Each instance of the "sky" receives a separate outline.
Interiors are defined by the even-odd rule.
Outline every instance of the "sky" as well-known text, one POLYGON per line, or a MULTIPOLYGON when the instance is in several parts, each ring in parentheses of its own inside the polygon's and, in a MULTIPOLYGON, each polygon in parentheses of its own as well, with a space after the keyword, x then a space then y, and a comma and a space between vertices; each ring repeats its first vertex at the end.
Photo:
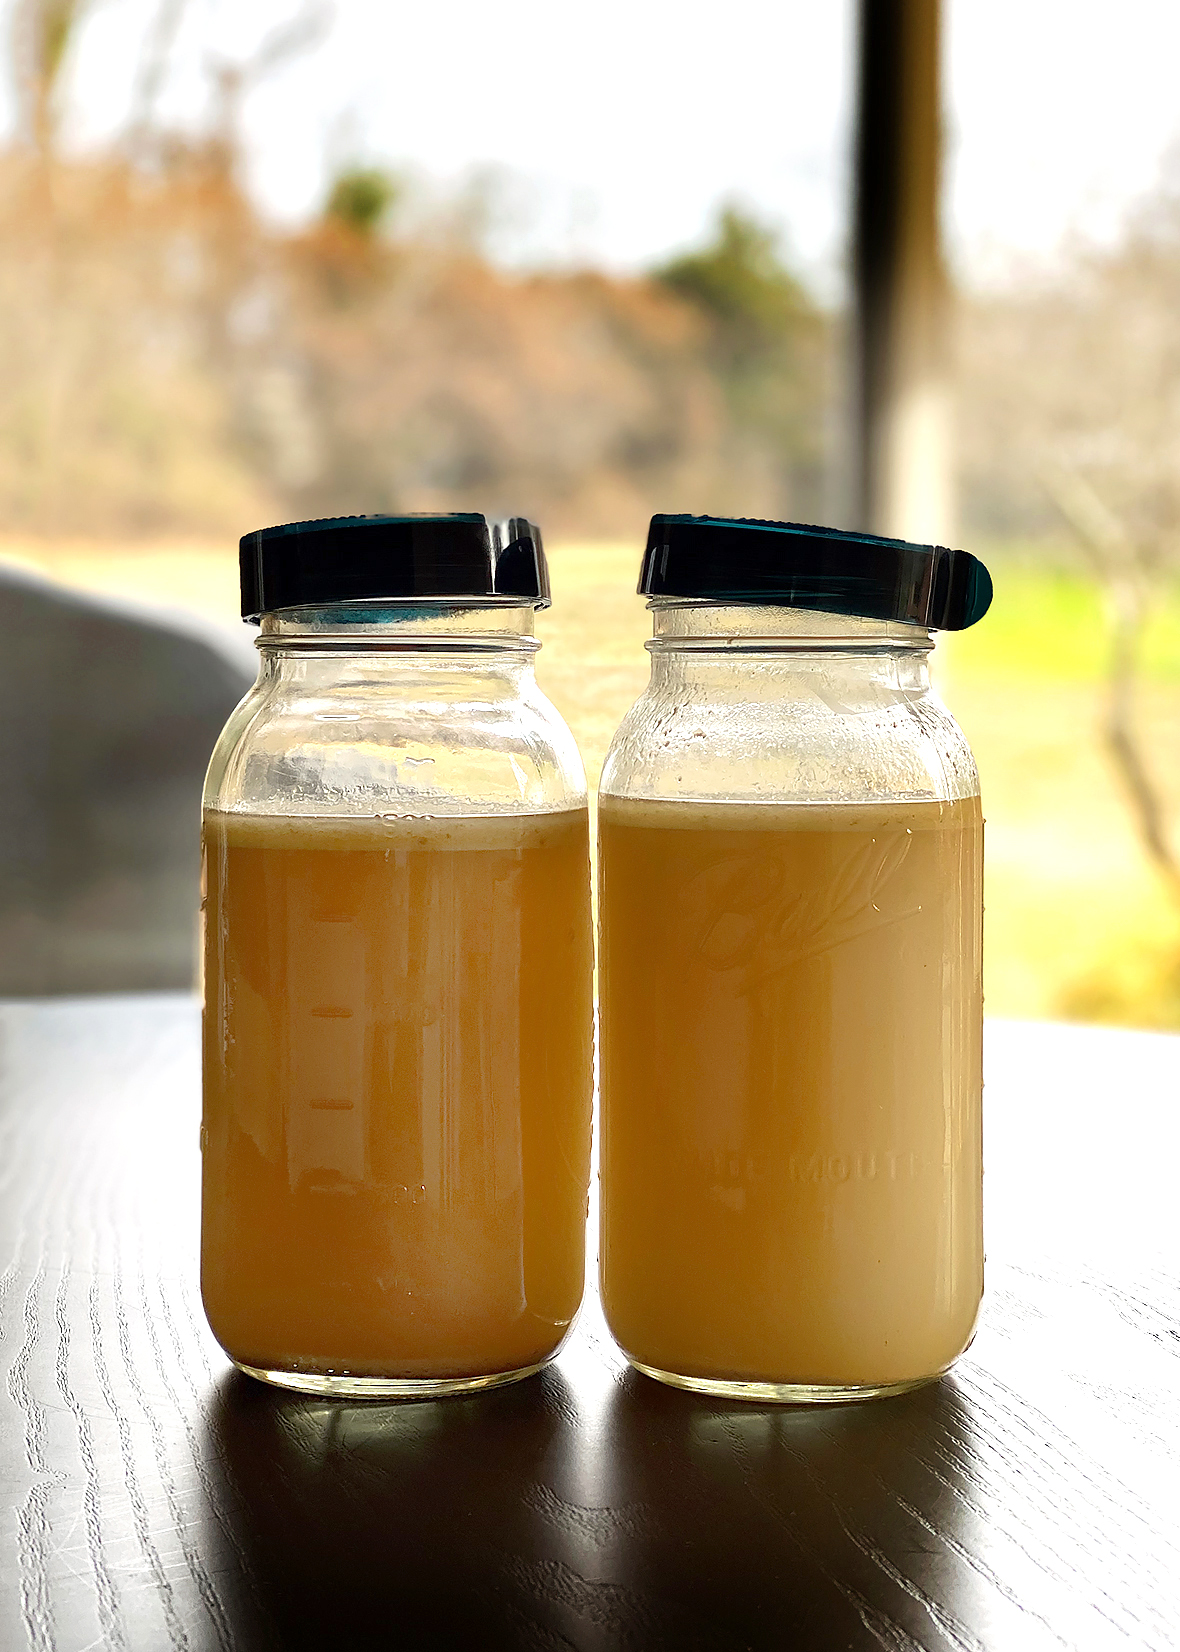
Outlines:
MULTIPOLYGON (((704 238, 722 200, 739 200, 779 227, 796 260, 822 284, 837 282, 845 240, 855 10, 848 0, 647 0, 437 0, 413 6, 381 0, 186 0, 169 58, 158 111, 176 125, 198 126, 208 111, 211 65, 248 62, 271 31, 302 11, 323 16, 316 42, 263 77, 244 100, 243 119, 250 188, 270 215, 291 223, 317 210, 332 169, 369 161, 406 171, 425 194, 446 195, 481 175, 501 210, 494 251, 513 264, 591 262, 616 270, 638 270, 704 238)), ((1067 237, 1110 238, 1130 204, 1151 186, 1180 126, 1174 69, 1180 58, 1180 7, 1175 0, 946 0, 947 224, 952 256, 967 279, 990 281, 1021 261, 1046 261, 1067 237)), ((82 148, 104 142, 126 122, 145 36, 164 0, 94 0, 68 66, 68 142, 82 148)), ((11 92, 0 106, 0 128, 12 119, 11 92)))

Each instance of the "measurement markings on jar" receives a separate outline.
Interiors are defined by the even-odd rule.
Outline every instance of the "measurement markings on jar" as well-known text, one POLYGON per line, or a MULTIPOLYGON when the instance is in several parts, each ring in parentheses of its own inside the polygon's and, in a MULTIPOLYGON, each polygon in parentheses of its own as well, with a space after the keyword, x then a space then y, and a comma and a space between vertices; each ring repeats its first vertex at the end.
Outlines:
POLYGON ((357 1191, 366 1171, 365 1042, 366 953, 363 921, 358 915, 339 911, 317 912, 311 902, 291 932, 300 942, 291 956, 288 970, 293 1040, 290 1063, 290 1100, 286 1123, 288 1173, 293 1185, 324 1196, 357 1191))

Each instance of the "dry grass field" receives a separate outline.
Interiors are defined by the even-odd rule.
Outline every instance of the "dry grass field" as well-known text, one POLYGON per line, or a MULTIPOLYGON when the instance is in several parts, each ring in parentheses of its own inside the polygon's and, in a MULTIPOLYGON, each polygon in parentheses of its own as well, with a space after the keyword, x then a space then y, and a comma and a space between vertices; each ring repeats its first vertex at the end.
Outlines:
MULTIPOLYGON (((1065 1017, 1180 1028, 1180 913, 1140 846, 1120 784, 1102 746, 1100 731, 1104 634, 1099 594, 1083 579, 1000 559, 994 611, 975 631, 940 642, 934 662, 940 689, 972 741, 980 766, 988 825, 986 983, 988 1012, 1006 1016, 1065 1017)), ((556 605, 540 619, 539 678, 575 731, 593 785, 615 725, 646 681, 649 616, 635 592, 638 546, 561 544, 550 552, 556 605)), ((231 547, 179 543, 120 550, 88 543, 0 542, 0 556, 70 585, 195 612, 233 624, 237 613, 236 554, 231 547)), ((1180 820, 1180 601, 1162 611, 1148 639, 1141 726, 1180 820)))

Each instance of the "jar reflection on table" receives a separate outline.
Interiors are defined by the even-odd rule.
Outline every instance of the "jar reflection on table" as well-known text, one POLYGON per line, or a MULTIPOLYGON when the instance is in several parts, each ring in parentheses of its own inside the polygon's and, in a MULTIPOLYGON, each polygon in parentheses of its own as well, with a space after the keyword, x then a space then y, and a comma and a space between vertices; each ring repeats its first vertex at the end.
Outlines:
POLYGON ((652 683, 621 727, 605 766, 598 804, 602 1098, 602 1292, 609 1325, 631 1360, 649 1374, 716 1393, 799 1400, 858 1397, 907 1387, 941 1373, 970 1341, 982 1290, 981 1147, 981 816, 975 767, 961 734, 930 693, 925 627, 792 608, 655 599, 652 683))
MULTIPOLYGON (((584 1447, 573 1393, 556 1365, 533 1381, 500 1391, 407 1404, 283 1395, 228 1372, 207 1397, 204 1445, 214 1460, 225 1464, 236 1492, 218 1513, 250 1578, 235 1623, 241 1644, 331 1648, 385 1647, 395 1622, 399 1640, 412 1647, 559 1645, 573 1613, 561 1591, 534 1589, 526 1559, 541 1569, 569 1556, 570 1540, 553 1510, 563 1507, 547 1488, 569 1489, 584 1447), (242 1632, 248 1611, 260 1618, 255 1639, 242 1632)), ((219 1582, 223 1601, 234 1582, 232 1558, 219 1582)))
POLYGON ((291 1387, 371 1395, 445 1392, 513 1379, 552 1358, 581 1302, 589 1145, 592 1032, 587 810, 580 765, 568 731, 535 686, 529 600, 470 601, 323 605, 264 617, 260 682, 232 722, 210 768, 205 817, 206 1018, 202 1288, 213 1331, 240 1367, 291 1387))

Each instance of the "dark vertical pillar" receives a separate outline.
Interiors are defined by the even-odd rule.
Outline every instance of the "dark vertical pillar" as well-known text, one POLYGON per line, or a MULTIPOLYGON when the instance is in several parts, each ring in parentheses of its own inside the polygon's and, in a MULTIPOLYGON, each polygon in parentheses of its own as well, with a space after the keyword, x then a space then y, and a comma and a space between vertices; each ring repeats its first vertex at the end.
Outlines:
POLYGON ((860 0, 853 254, 854 289, 852 439, 854 517, 857 525, 874 531, 927 540, 944 540, 951 532, 952 493, 948 367, 948 293, 940 231, 941 137, 940 49, 940 0, 860 0))

